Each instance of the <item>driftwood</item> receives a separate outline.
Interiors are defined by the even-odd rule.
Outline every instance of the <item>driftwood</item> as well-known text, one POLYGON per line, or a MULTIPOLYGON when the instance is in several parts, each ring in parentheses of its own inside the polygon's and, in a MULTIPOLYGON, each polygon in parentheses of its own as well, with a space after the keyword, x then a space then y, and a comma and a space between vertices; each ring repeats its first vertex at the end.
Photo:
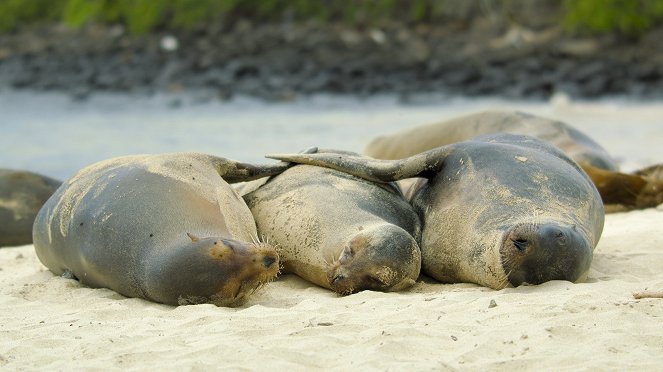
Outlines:
POLYGON ((640 292, 636 292, 632 294, 635 299, 650 298, 663 298, 663 291, 644 291, 640 292))

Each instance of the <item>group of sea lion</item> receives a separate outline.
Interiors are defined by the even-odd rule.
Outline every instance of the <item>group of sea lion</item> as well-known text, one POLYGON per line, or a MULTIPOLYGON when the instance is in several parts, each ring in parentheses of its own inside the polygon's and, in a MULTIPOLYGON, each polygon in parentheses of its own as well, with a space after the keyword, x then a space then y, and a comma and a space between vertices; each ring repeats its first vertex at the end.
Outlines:
MULTIPOLYGON (((366 148, 367 157, 344 151, 311 149, 303 153, 267 156, 283 162, 269 165, 254 165, 198 153, 125 156, 90 165, 62 184, 38 212, 31 232, 38 258, 55 274, 73 278, 92 287, 106 287, 125 295, 173 305, 211 302, 220 305, 237 305, 258 287, 276 277, 280 268, 343 295, 363 290, 398 291, 413 285, 422 272, 444 283, 470 282, 497 289, 556 280, 580 281, 587 274, 604 225, 604 203, 626 209, 651 207, 663 202, 661 167, 651 167, 633 174, 620 173, 606 151, 588 137, 566 124, 522 113, 490 111, 377 138, 366 148)), ((11 220, 11 215, 0 209, 0 219, 11 220)), ((0 197, 0 208, 12 205, 0 197)), ((0 241, 0 245, 17 244, 13 241, 0 241)))

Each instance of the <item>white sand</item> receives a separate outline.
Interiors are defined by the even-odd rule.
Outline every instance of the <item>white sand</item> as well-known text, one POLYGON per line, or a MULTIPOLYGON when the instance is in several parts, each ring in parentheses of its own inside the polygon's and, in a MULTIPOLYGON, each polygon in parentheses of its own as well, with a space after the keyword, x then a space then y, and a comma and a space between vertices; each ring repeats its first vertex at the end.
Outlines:
POLYGON ((230 368, 295 370, 352 368, 390 370, 502 369, 660 370, 663 365, 663 299, 633 299, 633 291, 663 290, 663 208, 609 215, 586 283, 576 284, 561 281, 496 291, 468 284, 446 285, 421 282, 405 293, 364 292, 343 298, 289 275, 269 284, 240 308, 221 308, 210 305, 172 307, 124 297, 109 290, 84 288, 75 281, 54 276, 39 263, 32 246, 0 249, 0 370, 36 369, 57 370, 82 369, 189 369, 230 368))

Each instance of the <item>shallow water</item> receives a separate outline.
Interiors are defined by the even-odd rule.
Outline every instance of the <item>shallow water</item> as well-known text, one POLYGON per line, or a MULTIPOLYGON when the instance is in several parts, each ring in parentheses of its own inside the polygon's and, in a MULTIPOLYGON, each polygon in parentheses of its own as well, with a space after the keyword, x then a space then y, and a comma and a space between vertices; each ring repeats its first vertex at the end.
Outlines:
POLYGON ((201 100, 193 94, 148 97, 119 95, 96 95, 86 101, 75 101, 67 95, 52 93, 0 92, 0 168, 27 169, 61 179, 67 178, 80 168, 99 160, 126 154, 186 151, 198 151, 250 162, 269 162, 262 157, 267 153, 294 152, 313 146, 359 151, 375 136, 410 126, 441 120, 483 109, 494 108, 518 109, 566 121, 587 133, 601 144, 628 169, 663 161, 663 102, 636 103, 617 100, 587 103, 557 99, 549 103, 534 103, 518 101, 427 98, 404 104, 392 95, 367 99, 318 96, 287 103, 267 103, 251 99, 237 99, 226 102, 201 100))

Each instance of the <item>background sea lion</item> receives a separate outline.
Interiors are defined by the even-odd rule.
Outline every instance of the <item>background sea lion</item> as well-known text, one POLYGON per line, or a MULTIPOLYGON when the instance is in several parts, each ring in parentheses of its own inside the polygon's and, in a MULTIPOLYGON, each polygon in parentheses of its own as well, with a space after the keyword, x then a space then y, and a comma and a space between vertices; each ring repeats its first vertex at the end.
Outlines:
POLYGON ((282 261, 284 269, 318 285, 331 289, 340 294, 348 294, 363 290, 396 291, 412 286, 420 274, 421 256, 417 242, 420 232, 420 222, 412 207, 404 201, 399 191, 391 184, 377 184, 341 172, 313 166, 299 165, 271 178, 268 182, 244 197, 256 221, 258 231, 274 244, 282 261))
POLYGON ((27 171, 0 169, 0 247, 30 244, 32 243, 32 228, 34 220, 39 210, 46 201, 56 190, 60 186, 61 182, 48 177, 27 171))
POLYGON ((366 155, 379 159, 399 159, 414 155, 437 147, 470 139, 479 135, 494 133, 508 133, 532 136, 553 144, 561 149, 581 166, 593 181, 609 211, 620 211, 626 209, 653 207, 663 202, 663 177, 655 171, 662 166, 647 168, 632 174, 620 173, 617 165, 607 152, 598 144, 586 135, 565 123, 520 112, 485 111, 445 121, 403 130, 393 134, 378 137, 371 141, 364 151, 366 155))
POLYGON ((267 157, 293 162, 324 166, 350 173, 374 181, 390 181, 412 177, 426 178, 415 184, 412 203, 423 222, 421 244, 423 272, 442 282, 472 282, 498 289, 510 284, 516 286, 523 283, 536 284, 556 279, 575 281, 582 279, 590 266, 593 250, 600 238, 604 221, 603 205, 596 189, 582 169, 556 147, 532 137, 506 134, 481 136, 472 140, 444 146, 401 160, 376 160, 368 157, 326 154, 271 155, 267 157))
POLYGON ((107 287, 129 297, 138 297, 172 305, 207 302, 223 305, 236 304, 260 285, 276 276, 279 266, 277 254, 270 245, 258 242, 255 225, 251 213, 242 199, 227 183, 254 179, 282 172, 288 165, 255 166, 209 155, 193 153, 172 153, 174 154, 125 156, 104 161, 86 167, 64 183, 42 208, 34 222, 34 244, 39 259, 55 274, 71 275, 84 284, 93 287, 107 287))

